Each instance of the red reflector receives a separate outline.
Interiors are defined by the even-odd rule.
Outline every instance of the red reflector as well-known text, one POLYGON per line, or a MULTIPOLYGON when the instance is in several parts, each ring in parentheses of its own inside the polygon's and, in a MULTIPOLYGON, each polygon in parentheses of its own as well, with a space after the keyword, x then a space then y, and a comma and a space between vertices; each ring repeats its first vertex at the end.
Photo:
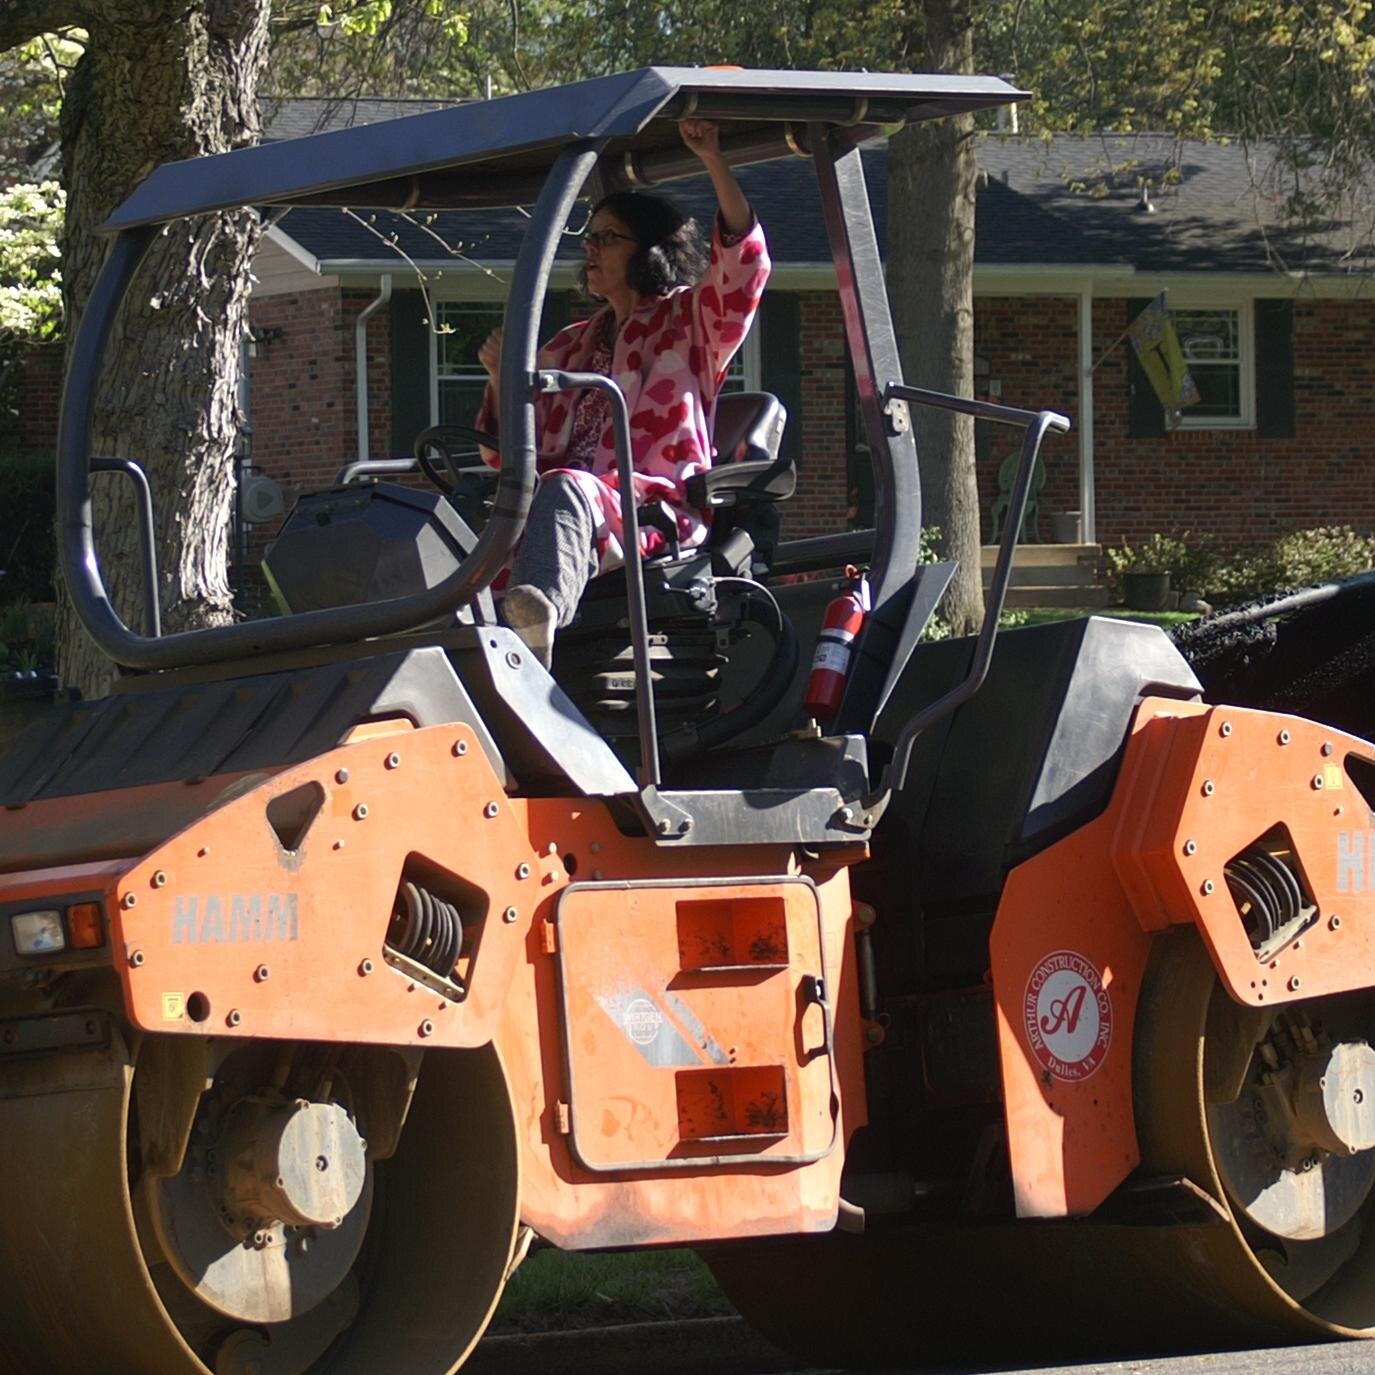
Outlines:
POLYGON ((70 947, 74 949, 95 949, 105 944, 103 913, 100 903, 90 902, 71 905, 68 909, 68 927, 70 947))

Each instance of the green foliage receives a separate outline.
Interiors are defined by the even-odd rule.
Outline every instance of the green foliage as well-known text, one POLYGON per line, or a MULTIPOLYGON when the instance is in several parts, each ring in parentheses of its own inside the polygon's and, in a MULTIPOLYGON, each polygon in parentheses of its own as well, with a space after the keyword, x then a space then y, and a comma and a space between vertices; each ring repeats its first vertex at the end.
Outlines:
POLYGON ((347 98, 356 94, 450 98, 483 95, 489 80, 496 95, 653 64, 736 64, 759 67, 905 70, 917 65, 921 25, 919 0, 876 0, 867 6, 823 4, 818 0, 764 0, 748 6, 717 0, 683 0, 668 9, 613 0, 521 0, 473 0, 459 11, 445 0, 341 0, 328 4, 283 0, 273 5, 273 44, 268 73, 269 87, 280 94, 347 98))
POLYGON ((1370 570, 1375 564, 1375 537, 1361 535, 1349 526, 1315 527, 1285 535, 1274 543, 1274 554, 1284 585, 1301 587, 1344 578, 1370 570))
POLYGON ((40 34, 0 55, 0 109, 5 113, 0 125, 0 182, 27 177, 32 160, 56 143, 60 108, 67 77, 84 48, 85 36, 81 30, 67 30, 60 33, 40 34))
POLYGON ((60 240, 66 196, 57 182, 15 184, 0 193, 0 344, 16 341, 39 342, 55 338, 61 327, 62 313, 60 240))
POLYGON ((1244 546, 1219 563, 1207 585, 1207 599, 1215 605, 1226 605, 1259 599, 1292 590, 1356 575, 1375 567, 1375 537, 1362 535, 1348 526, 1316 527, 1284 535, 1269 545, 1244 546))
POLYGON ((54 662, 54 617, 50 606, 35 607, 21 601, 0 607, 0 680, 13 676, 26 676, 52 669, 54 662))
MULTIPOLYGON (((932 564, 943 561, 944 556, 941 547, 942 532, 940 527, 932 525, 923 526, 920 537, 918 564, 932 564)), ((924 641, 939 641, 951 638, 953 628, 938 606, 931 616, 922 635, 924 641)))
POLYGON ((1107 549, 1106 556, 1110 585, 1124 573, 1135 572, 1149 573, 1174 572, 1176 568, 1187 565, 1191 557, 1185 538, 1156 532, 1135 545, 1124 541, 1121 545, 1107 549))
MULTIPOLYGON (((1325 229, 1334 221, 1363 224, 1371 208, 1369 168, 1375 147, 1375 102, 1370 75, 1375 68, 1375 27, 1370 0, 1217 0, 1206 6, 1190 0, 1101 0, 1064 5, 1057 0, 984 0, 977 35, 976 67, 1010 73, 1034 94, 1023 108, 1022 129, 1033 134, 1164 131, 1183 139, 1232 138, 1257 147, 1251 189, 1258 219, 1277 215, 1287 229, 1325 229)), ((1106 180, 1161 186, 1179 178, 1182 147, 1176 145, 1175 167, 1142 169, 1128 162, 1103 167, 1106 180)), ((1281 267, 1283 249, 1271 239, 1270 250, 1281 267)))
POLYGON ((641 1321, 725 1316, 734 1312, 703 1261, 692 1250, 676 1249, 605 1255, 573 1253, 547 1248, 532 1254, 514 1274, 501 1299, 493 1323, 494 1332, 563 1330, 641 1321))

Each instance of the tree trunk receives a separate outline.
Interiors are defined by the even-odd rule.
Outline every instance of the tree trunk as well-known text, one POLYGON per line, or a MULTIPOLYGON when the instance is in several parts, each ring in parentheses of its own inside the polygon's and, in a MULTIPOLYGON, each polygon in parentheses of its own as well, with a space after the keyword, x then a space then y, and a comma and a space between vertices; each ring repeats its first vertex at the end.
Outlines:
MULTIPOLYGON (((160 602, 165 629, 179 630, 223 623, 231 617, 228 553, 241 348, 247 328, 248 270, 258 235, 256 216, 248 210, 173 222, 153 244, 127 295, 107 349, 93 429, 92 454, 134 459, 145 468, 152 483, 158 548, 160 602)), ((63 177, 68 195, 63 270, 69 342, 105 255, 106 241, 92 231, 155 166, 170 160, 223 151, 257 139, 256 86, 266 52, 268 0, 83 0, 82 9, 90 43, 70 82, 62 110, 63 177)), ((137 528, 128 480, 104 474, 93 480, 93 516, 104 581, 125 623, 144 630, 137 528)), ((61 588, 57 655, 63 680, 89 696, 107 692, 114 671, 86 635, 61 588)))
MULTIPOLYGON (((888 275, 899 347, 908 384, 966 397, 973 395, 973 274, 976 171, 972 114, 909 126, 892 139, 889 156, 888 275)), ((981 623, 984 608, 980 564, 980 523, 972 418, 929 408, 915 408, 913 418, 919 442, 924 522, 940 528, 943 556, 957 559, 960 566, 943 606, 956 634, 970 633, 981 623)), ((923 0, 926 70, 969 74, 973 65, 971 0, 923 0)))

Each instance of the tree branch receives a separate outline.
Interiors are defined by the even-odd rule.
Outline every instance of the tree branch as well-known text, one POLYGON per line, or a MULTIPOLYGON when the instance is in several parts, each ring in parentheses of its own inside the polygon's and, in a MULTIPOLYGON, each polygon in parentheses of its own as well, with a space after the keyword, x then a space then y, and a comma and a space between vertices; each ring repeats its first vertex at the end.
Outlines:
POLYGON ((83 24, 85 19, 84 7, 80 0, 12 0, 0 9, 0 51, 5 51, 46 33, 83 24))

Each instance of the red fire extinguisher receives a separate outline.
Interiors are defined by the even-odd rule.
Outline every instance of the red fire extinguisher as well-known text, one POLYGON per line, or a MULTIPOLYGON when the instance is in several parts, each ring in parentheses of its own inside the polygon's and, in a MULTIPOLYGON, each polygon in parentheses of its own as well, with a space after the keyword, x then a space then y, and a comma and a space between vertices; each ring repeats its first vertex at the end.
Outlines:
POLYGON ((828 719, 835 716, 839 708, 854 654, 854 645, 870 609, 870 595, 867 581, 854 566, 846 566, 845 575, 848 586, 828 605, 817 643, 804 699, 805 710, 816 719, 828 719))

